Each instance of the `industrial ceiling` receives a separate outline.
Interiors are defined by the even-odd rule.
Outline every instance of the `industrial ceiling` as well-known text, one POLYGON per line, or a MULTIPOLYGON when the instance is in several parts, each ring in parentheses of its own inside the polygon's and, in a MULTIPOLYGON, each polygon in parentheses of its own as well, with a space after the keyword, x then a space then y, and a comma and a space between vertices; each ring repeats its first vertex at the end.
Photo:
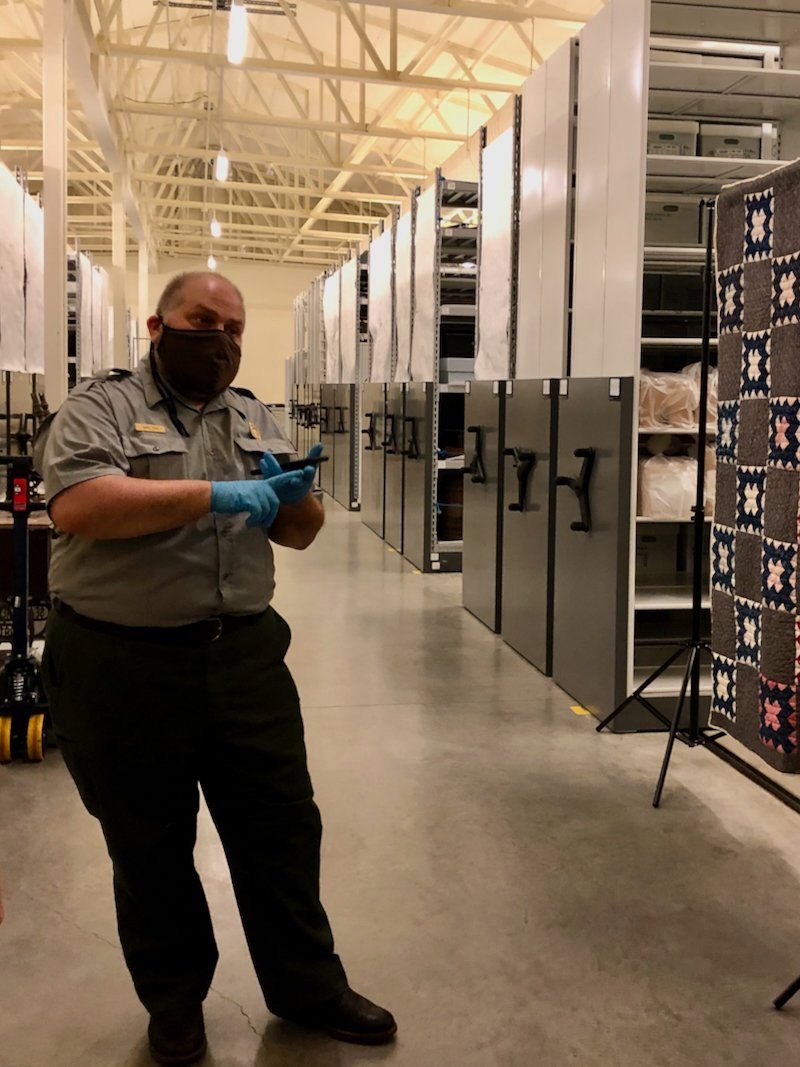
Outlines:
MULTIPOLYGON (((157 255, 217 257, 324 266, 341 258, 505 103, 531 71, 601 6, 601 0, 378 0, 367 3, 327 0, 70 0, 73 26, 68 46, 68 229, 83 249, 101 254, 111 251, 112 171, 124 178, 130 242, 145 238, 157 255), (244 17, 248 34, 242 62, 229 61, 231 17, 244 17), (221 152, 229 159, 228 179, 220 181, 216 161, 221 152), (247 9, 232 15, 231 4, 247 9)), ((31 189, 40 188, 42 175, 42 26, 49 4, 65 0, 0 0, 0 161, 26 171, 31 189)))

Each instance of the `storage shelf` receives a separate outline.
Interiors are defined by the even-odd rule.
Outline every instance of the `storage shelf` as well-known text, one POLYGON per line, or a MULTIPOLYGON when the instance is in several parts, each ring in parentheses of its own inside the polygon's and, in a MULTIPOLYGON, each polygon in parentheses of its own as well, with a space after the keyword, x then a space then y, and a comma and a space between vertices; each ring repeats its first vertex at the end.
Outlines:
POLYGON ((459 553, 463 551, 463 540, 459 540, 457 541, 440 541, 435 543, 435 552, 440 554, 447 553, 459 553))
POLYGON ((714 157, 647 155, 647 182, 649 191, 715 193, 725 184, 762 176, 782 165, 779 161, 767 160, 749 160, 714 157))
POLYGON ((475 318, 476 314, 476 305, 472 304, 442 304, 440 308, 441 316, 449 318, 456 317, 475 318))
MULTIPOLYGON (((657 434, 663 434, 687 436, 699 434, 699 426, 695 426, 690 428, 676 428, 664 426, 640 426, 638 431, 640 436, 645 436, 657 434)), ((709 426, 706 431, 706 437, 716 437, 717 433, 717 426, 709 426)))
MULTIPOLYGON (((679 697, 682 676, 668 671, 649 686, 644 696, 655 697, 679 697)), ((643 684, 656 668, 657 667, 638 667, 634 668, 633 685, 634 690, 643 684)), ((705 672, 701 675, 700 688, 700 695, 709 698, 712 694, 712 680, 709 672, 705 672)))
POLYGON ((437 459, 437 469, 440 471, 455 471, 462 472, 466 462, 465 456, 448 457, 447 459, 437 459))
POLYGON ((651 34, 672 37, 686 37, 714 40, 722 38, 744 42, 767 42, 775 44, 792 41, 800 35, 800 3, 796 0, 765 0, 757 6, 750 0, 706 0, 703 4, 674 2, 670 0, 654 0, 652 5, 651 34))
MULTIPOLYGON (((637 516, 636 521, 637 525, 665 524, 676 525, 683 525, 690 524, 695 520, 690 516, 684 517, 658 518, 654 518, 643 516, 637 516)), ((710 524, 713 520, 713 516, 705 516, 704 523, 710 524)))
MULTIPOLYGON (((680 585, 674 586, 664 585, 662 586, 640 587, 635 590, 634 605, 636 611, 687 610, 691 610, 692 604, 692 591, 689 585, 680 585)), ((710 593, 703 596, 702 605, 705 610, 711 607, 710 593)))
POLYGON ((439 383, 438 388, 439 393, 456 394, 466 394, 466 382, 455 382, 453 383, 439 383))
MULTIPOLYGON (((676 348, 697 347, 702 346, 703 340, 701 337, 684 338, 664 337, 642 337, 641 344, 644 347, 655 347, 664 348, 671 347, 676 348)), ((713 337, 709 339, 711 347, 718 346, 718 339, 713 337)))
POLYGON ((800 71, 780 68, 747 69, 733 66, 652 61, 650 65, 650 89, 649 108, 651 112, 688 118, 734 118, 739 121, 782 121, 800 116, 800 71))

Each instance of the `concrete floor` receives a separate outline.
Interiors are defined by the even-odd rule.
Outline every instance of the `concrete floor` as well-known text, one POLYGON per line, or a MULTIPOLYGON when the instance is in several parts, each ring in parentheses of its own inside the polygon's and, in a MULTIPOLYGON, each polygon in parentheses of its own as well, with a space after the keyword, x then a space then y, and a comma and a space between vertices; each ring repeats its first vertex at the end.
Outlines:
MULTIPOLYGON (((280 552, 278 606, 295 628, 292 663, 304 700, 312 768, 325 823, 324 896, 353 986, 393 1008, 401 1025, 398 1045, 381 1051, 347 1047, 276 1021, 268 1015, 252 972, 218 842, 204 814, 197 853, 223 954, 207 1007, 211 1067, 345 1067, 383 1063, 398 1067, 732 1067, 795 1067, 800 1060, 800 1005, 780 1016, 770 1009, 771 998, 800 971, 800 823, 795 815, 708 754, 678 749, 663 809, 654 813, 649 802, 664 742, 656 737, 597 737, 592 721, 570 712, 571 701, 461 609, 458 576, 420 576, 360 524, 337 508, 320 543, 306 556, 280 552)), ((84 813, 56 751, 41 765, 0 768, 0 865, 5 875, 7 918, 0 930, 0 1067, 146 1067, 150 1062, 143 1037, 146 1019, 129 986, 116 935, 108 864, 98 826, 84 813)))

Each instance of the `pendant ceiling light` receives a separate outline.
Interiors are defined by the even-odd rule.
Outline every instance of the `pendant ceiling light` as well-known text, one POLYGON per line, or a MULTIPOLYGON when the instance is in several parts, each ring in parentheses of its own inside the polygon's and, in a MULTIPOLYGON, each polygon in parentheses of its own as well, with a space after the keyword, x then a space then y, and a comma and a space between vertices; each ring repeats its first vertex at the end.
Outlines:
POLYGON ((230 9, 227 54, 228 62, 238 65, 243 61, 247 47, 248 35, 248 17, 245 5, 241 0, 232 0, 230 9))

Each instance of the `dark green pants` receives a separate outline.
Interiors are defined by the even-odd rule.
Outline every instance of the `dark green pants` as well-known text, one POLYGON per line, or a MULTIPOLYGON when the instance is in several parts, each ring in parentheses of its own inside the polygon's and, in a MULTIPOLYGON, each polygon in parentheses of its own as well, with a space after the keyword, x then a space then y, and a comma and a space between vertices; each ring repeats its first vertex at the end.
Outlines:
POLYGON ((291 637, 286 621, 270 609, 258 623, 232 631, 214 643, 191 646, 164 645, 97 633, 57 613, 49 620, 44 661, 45 682, 59 744, 88 811, 101 822, 113 868, 120 941, 139 997, 150 1013, 196 1004, 207 996, 218 956, 207 904, 193 861, 200 786, 225 850, 249 948, 268 1006, 280 1014, 336 996, 347 983, 319 897, 320 818, 307 768, 304 735, 297 691, 284 659, 291 637))

